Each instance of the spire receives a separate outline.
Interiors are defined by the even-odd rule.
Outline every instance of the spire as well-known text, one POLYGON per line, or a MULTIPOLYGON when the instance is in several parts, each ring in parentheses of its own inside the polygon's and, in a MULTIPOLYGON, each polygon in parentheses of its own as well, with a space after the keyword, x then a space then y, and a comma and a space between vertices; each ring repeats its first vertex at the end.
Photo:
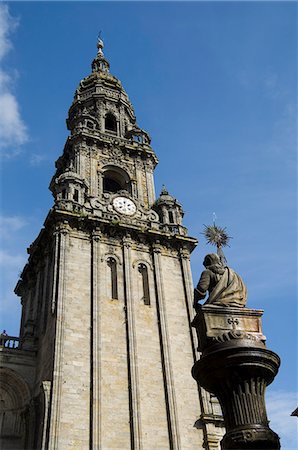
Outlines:
POLYGON ((103 53, 104 43, 102 39, 101 38, 101 32, 100 32, 97 39, 97 50, 98 48, 97 54, 95 58, 92 63, 92 72, 96 72, 100 71, 109 72, 109 63, 105 58, 103 53))

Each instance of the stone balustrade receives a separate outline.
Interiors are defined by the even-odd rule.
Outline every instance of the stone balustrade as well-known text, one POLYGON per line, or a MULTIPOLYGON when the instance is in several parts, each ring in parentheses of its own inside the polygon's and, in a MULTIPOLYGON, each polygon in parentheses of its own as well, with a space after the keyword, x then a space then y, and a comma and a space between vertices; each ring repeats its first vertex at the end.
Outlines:
POLYGON ((14 349, 18 349, 20 344, 20 340, 18 337, 5 335, 1 334, 0 337, 0 349, 5 348, 14 349))

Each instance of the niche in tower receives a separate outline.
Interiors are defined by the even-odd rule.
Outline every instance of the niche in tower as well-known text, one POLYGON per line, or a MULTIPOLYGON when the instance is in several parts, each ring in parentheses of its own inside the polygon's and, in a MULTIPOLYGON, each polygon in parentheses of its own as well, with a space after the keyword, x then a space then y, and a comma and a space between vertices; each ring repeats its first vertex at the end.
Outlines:
POLYGON ((103 192, 114 193, 124 190, 131 194, 131 183, 129 175, 122 169, 116 166, 105 166, 103 174, 103 192))
POLYGON ((142 263, 138 265, 138 270, 141 275, 142 279, 143 295, 142 299, 144 303, 144 305, 150 305, 150 296, 149 285, 148 270, 146 265, 142 263))
POLYGON ((111 298, 115 300, 119 299, 118 298, 118 291, 117 272, 117 264, 115 258, 111 257, 109 257, 107 261, 108 266, 110 267, 111 275, 111 298))

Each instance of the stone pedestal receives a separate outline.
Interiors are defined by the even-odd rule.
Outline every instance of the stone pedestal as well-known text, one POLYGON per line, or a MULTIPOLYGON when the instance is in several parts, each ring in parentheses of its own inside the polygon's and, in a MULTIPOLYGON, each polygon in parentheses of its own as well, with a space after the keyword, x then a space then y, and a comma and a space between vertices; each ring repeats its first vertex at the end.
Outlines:
POLYGON ((279 368, 280 360, 276 354, 265 348, 265 337, 262 333, 261 324, 262 311, 244 308, 221 307, 210 305, 201 307, 192 324, 196 329, 198 335, 199 349, 202 353, 201 358, 193 366, 192 375, 203 388, 217 396, 222 409, 226 429, 226 433, 221 442, 222 450, 268 449, 275 450, 280 448, 279 437, 269 428, 264 398, 266 386, 272 382, 279 368))

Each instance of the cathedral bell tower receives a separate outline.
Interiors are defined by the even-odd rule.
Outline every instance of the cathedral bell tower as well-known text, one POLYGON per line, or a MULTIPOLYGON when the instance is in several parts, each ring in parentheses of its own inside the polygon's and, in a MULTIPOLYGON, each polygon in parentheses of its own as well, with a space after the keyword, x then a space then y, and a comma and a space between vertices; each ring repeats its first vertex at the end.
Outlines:
POLYGON ((97 40, 98 52, 92 64, 92 73, 80 82, 69 110, 67 125, 70 132, 62 156, 56 161, 56 172, 50 184, 54 204, 39 235, 29 249, 29 260, 16 287, 16 293, 21 296, 23 308, 19 347, 32 355, 30 391, 35 403, 35 413, 30 420, 35 431, 31 436, 32 448, 53 449, 189 450, 217 448, 222 433, 221 422, 215 422, 216 414, 206 410, 210 397, 198 388, 190 373, 196 358, 196 344, 190 324, 192 317, 192 280, 189 257, 196 244, 196 239, 189 237, 182 223, 183 212, 180 204, 164 189, 156 200, 153 173, 158 161, 150 143, 150 135, 138 126, 132 105, 119 80, 109 72, 109 64, 103 53, 103 40, 97 40))

